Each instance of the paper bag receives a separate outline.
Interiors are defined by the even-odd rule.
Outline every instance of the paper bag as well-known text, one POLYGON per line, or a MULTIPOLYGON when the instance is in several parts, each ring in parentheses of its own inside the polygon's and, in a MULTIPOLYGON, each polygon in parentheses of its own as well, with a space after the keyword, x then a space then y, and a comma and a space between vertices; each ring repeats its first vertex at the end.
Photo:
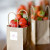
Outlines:
POLYGON ((37 44, 49 44, 50 43, 49 39, 50 41, 49 34, 49 20, 45 20, 47 21, 37 21, 37 33, 36 31, 37 35, 37 44))
MULTIPOLYGON (((14 27, 9 27, 7 24, 7 50, 23 50, 23 46, 26 42, 27 37, 26 39, 27 33, 27 27, 23 28, 16 27, 18 28, 14 27)), ((8 21, 9 21, 9 17, 8 16, 8 21)), ((14 12, 15 16, 17 15, 15 14, 14 12)), ((22 11, 24 11, 23 9, 22 11)), ((9 23, 9 22, 8 22, 8 23, 9 23)))

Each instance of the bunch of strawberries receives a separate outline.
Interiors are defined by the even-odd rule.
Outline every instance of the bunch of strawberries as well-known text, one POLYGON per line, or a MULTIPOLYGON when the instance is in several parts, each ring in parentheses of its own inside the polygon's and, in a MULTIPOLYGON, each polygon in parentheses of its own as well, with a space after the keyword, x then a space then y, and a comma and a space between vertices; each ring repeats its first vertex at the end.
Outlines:
POLYGON ((22 28, 26 27, 30 25, 30 22, 28 22, 28 18, 27 17, 23 17, 23 14, 26 14, 27 10, 25 6, 23 5, 22 5, 18 8, 17 13, 15 19, 14 19, 10 21, 10 27, 18 27, 22 28), (26 10, 24 11, 18 12, 21 10, 26 10), (25 13, 25 11, 26 11, 26 12, 25 13), (17 20, 18 20, 18 21, 17 22, 17 20))
POLYGON ((46 1, 48 0, 43 0, 45 1, 41 1, 39 6, 33 5, 32 7, 31 14, 32 12, 31 17, 31 19, 37 20, 41 20, 39 21, 44 20, 48 20, 48 9, 44 10, 46 8, 42 6, 44 5, 43 4, 46 6, 50 4, 46 1))
POLYGON ((39 21, 44 20, 48 20, 48 12, 43 10, 41 6, 33 6, 32 12, 31 19, 37 20, 41 20, 39 21))
MULTIPOLYGON (((26 12, 28 13, 28 10, 27 10, 26 6, 22 5, 17 9, 17 13, 15 19, 14 19, 10 21, 10 25, 9 25, 10 27, 20 27, 20 28, 23 28, 26 27, 30 25, 30 22, 28 22, 28 18, 27 17, 23 17, 23 14, 26 14, 26 12), (25 10, 25 11, 20 11, 20 10, 25 10), (25 12, 25 11, 27 11, 25 12), (17 21, 17 20, 19 20, 17 21), (20 11, 20 12, 19 11, 20 11)), ((40 20, 41 21, 41 20, 48 20, 48 12, 47 11, 45 11, 42 9, 42 2, 40 3, 40 6, 36 6, 34 5, 33 8, 31 12, 32 14, 31 14, 31 19, 34 19, 34 20, 40 20)), ((33 2, 30 2, 28 3, 29 8, 31 8, 31 6, 32 6, 33 2)), ((45 1, 46 4, 48 3, 45 1)))

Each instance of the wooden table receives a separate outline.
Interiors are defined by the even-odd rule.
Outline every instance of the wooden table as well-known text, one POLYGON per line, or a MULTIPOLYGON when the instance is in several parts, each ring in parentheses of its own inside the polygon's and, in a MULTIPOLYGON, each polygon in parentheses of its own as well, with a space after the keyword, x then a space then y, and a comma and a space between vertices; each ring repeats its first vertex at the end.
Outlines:
MULTIPOLYGON (((33 45, 32 47, 28 46, 23 50, 27 50, 50 50, 50 44, 45 44, 47 45, 40 45, 34 46, 36 48, 33 49, 33 45), (30 47, 30 48, 29 49, 29 47, 30 47)), ((5 46, 4 50, 7 50, 7 47, 5 46)))

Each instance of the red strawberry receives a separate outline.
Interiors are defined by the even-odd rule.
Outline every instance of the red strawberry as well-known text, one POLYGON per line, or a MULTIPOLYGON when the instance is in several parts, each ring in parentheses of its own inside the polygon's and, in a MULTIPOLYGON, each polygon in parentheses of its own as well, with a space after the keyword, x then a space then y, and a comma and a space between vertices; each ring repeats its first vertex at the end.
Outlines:
POLYGON ((43 20, 48 20, 48 17, 44 17, 43 20))
MULTIPOLYGON (((21 10, 24 10, 27 11, 26 7, 23 5, 22 5, 18 8, 17 13, 21 10)), ((26 12, 22 11, 24 13, 26 12)), ((20 13, 21 13, 21 12, 20 12, 20 13)))
POLYGON ((39 17, 43 18, 45 14, 46 13, 42 10, 40 11, 38 11, 37 14, 39 17))
POLYGON ((37 15, 33 15, 32 13, 31 18, 32 19, 37 20, 37 15))
POLYGON ((26 26, 22 26, 21 28, 28 27, 28 25, 24 25, 26 26))
POLYGON ((21 9, 25 9, 25 6, 23 5, 20 6, 21 9))
POLYGON ((28 22, 28 26, 32 23, 28 22))
POLYGON ((17 21, 15 20, 11 20, 10 23, 11 27, 17 27, 17 21))
POLYGON ((31 16, 31 19, 34 19, 33 13, 31 16))
POLYGON ((21 18, 19 21, 19 25, 21 26, 25 26, 27 24, 27 20, 25 18, 21 18))
POLYGON ((45 5, 49 5, 49 4, 48 0, 44 0, 45 5))
POLYGON ((21 16, 23 15, 17 14, 15 19, 19 18, 17 19, 19 20, 23 17, 21 16))
POLYGON ((40 6, 35 6, 34 9, 35 13, 36 13, 40 10, 40 6))
POLYGON ((11 25, 8 26, 11 27, 11 25))
POLYGON ((30 9, 31 7, 33 2, 32 1, 28 3, 30 9))

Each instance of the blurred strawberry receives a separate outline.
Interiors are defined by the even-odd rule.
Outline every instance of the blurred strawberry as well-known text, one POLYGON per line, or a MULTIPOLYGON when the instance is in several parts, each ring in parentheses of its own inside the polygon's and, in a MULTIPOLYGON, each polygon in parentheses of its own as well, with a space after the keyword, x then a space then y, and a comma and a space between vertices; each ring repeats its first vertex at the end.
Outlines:
POLYGON ((30 9, 33 3, 31 0, 28 4, 28 5, 30 9))
POLYGON ((48 17, 44 17, 43 20, 48 20, 48 17))
POLYGON ((27 25, 23 26, 19 28, 24 28, 29 26, 27 25))
POLYGON ((17 20, 11 20, 10 23, 11 27, 17 27, 17 20))
POLYGON ((43 5, 43 1, 42 2, 41 0, 40 5, 43 5))
POLYGON ((25 6, 23 4, 22 6, 21 4, 20 9, 25 10, 27 10, 25 6))
POLYGON ((19 21, 22 17, 22 15, 21 14, 17 14, 15 18, 16 20, 18 18, 19 21))
POLYGON ((39 17, 43 18, 45 14, 46 13, 42 10, 40 11, 38 11, 37 14, 39 17))
POLYGON ((35 16, 34 20, 37 21, 37 16, 35 16))
POLYGON ((31 16, 31 19, 34 19, 33 13, 31 16))
MULTIPOLYGON (((27 10, 26 6, 22 5, 18 8, 17 13, 21 10, 23 10, 27 11, 27 10)), ((21 12, 19 13, 27 13, 23 11, 21 12)))
POLYGON ((48 0, 44 0, 45 5, 49 5, 49 1, 48 0))
POLYGON ((11 25, 8 26, 11 27, 11 25))
POLYGON ((40 3, 40 5, 46 4, 44 5, 49 5, 49 1, 47 0, 42 0, 40 3))
POLYGON ((35 6, 34 9, 35 13, 36 13, 40 10, 40 6, 35 6))
POLYGON ((37 14, 33 15, 32 13, 31 18, 32 19, 37 20, 37 14))
POLYGON ((30 21, 29 23, 28 21, 28 26, 31 25, 30 21))
POLYGON ((19 21, 19 25, 21 26, 25 26, 27 24, 27 20, 25 18, 21 18, 19 21))

